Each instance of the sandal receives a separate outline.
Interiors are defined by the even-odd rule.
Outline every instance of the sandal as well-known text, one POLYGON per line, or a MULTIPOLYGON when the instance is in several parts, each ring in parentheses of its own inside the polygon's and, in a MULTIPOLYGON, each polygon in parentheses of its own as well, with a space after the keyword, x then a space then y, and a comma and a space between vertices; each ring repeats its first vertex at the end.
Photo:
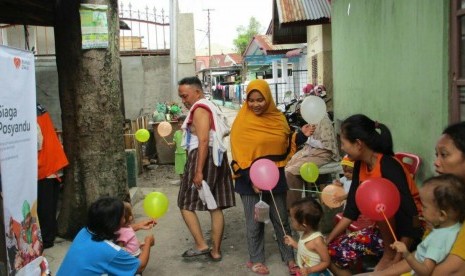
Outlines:
POLYGON ((266 275, 270 273, 268 269, 265 264, 259 263, 255 263, 255 264, 249 261, 248 263, 247 261, 247 267, 253 272, 257 274, 264 275, 266 275))
POLYGON ((300 269, 299 266, 295 264, 291 264, 293 265, 288 265, 289 273, 291 275, 296 275, 301 273, 299 273, 300 269))
POLYGON ((182 257, 189 257, 187 258, 208 254, 210 253, 211 249, 209 248, 203 250, 193 249, 195 248, 191 248, 187 250, 182 254, 182 257))

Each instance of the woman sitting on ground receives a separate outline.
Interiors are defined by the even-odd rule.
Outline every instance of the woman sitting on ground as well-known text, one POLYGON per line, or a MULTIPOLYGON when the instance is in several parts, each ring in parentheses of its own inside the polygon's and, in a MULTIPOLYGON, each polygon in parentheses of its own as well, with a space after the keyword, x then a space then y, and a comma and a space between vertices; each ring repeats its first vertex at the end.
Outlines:
MULTIPOLYGON (((117 232, 125 222, 124 217, 124 208, 123 201, 117 198, 109 197, 103 197, 92 203, 88 211, 87 226, 80 230, 70 247, 57 273, 57 276, 88 275, 134 275, 143 271, 147 265, 150 255, 150 249, 154 244, 154 238, 153 234, 145 236, 145 243, 141 246, 142 251, 138 258, 133 256, 122 248, 114 243, 117 238, 117 232)), ((135 231, 142 229, 150 229, 156 223, 152 220, 146 220, 133 224, 132 227, 135 231)))

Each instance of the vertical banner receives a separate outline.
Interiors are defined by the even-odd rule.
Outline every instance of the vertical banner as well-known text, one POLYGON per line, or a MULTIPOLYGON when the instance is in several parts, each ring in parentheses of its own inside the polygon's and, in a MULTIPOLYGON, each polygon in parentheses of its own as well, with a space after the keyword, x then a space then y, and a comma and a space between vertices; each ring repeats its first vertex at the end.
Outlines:
POLYGON ((85 4, 81 4, 79 12, 80 12, 81 25, 82 41, 82 49, 103 48, 108 48, 108 32, 107 9, 108 9, 107 5, 85 4))
POLYGON ((36 108, 35 73, 34 55, 30 52, 14 49, 0 45, 0 162, 1 186, 3 197, 3 209, 5 233, 6 247, 9 275, 40 275, 40 268, 42 245, 37 214, 37 135, 36 108))

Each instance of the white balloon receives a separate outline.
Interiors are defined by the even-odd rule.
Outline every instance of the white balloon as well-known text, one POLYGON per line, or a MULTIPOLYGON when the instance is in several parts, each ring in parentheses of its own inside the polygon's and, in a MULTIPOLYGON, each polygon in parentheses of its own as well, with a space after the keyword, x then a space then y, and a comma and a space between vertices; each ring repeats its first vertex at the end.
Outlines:
POLYGON ((301 114, 304 120, 309 124, 316 124, 320 122, 321 120, 325 115, 327 111, 326 106, 326 102, 325 104, 324 100, 317 96, 310 95, 305 98, 302 103, 300 109, 301 114))

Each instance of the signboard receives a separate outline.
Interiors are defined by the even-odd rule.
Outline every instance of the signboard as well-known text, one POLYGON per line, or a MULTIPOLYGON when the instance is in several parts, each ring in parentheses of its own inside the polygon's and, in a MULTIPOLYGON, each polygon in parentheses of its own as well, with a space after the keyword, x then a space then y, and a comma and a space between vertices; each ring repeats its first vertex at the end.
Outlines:
POLYGON ((0 45, 0 163, 1 185, 3 197, 3 215, 4 221, 7 258, 7 265, 10 275, 40 275, 40 268, 42 245, 37 213, 37 140, 36 102, 34 54, 30 52, 14 49, 0 45))
POLYGON ((81 28, 82 36, 82 49, 104 48, 108 48, 108 34, 107 5, 85 4, 81 4, 80 9, 81 28))

